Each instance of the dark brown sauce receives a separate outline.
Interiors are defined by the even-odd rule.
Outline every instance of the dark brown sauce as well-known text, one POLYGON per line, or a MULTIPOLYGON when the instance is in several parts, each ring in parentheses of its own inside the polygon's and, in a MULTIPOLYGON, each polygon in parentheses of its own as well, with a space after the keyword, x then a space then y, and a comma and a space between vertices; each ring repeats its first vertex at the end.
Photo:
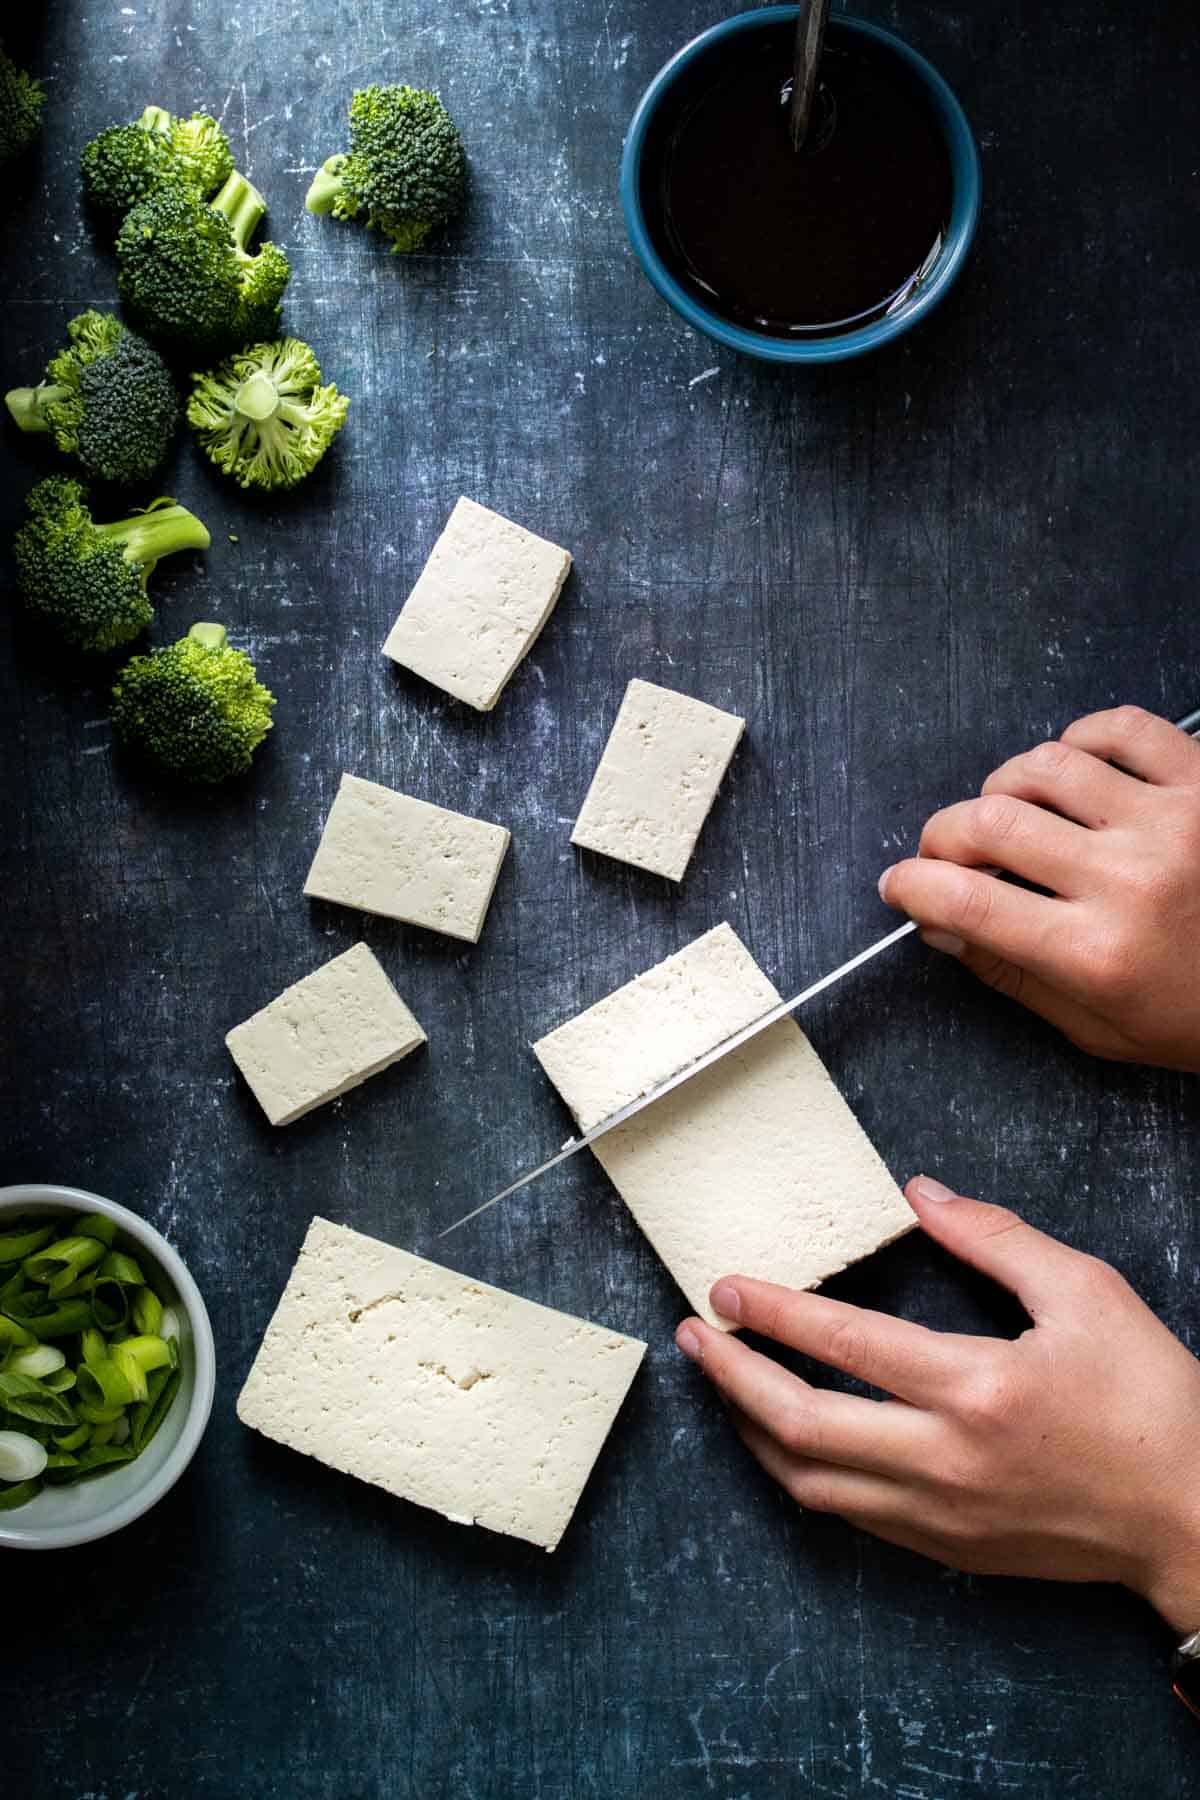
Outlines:
POLYGON ((672 88, 648 135, 642 166, 642 200, 649 230, 673 274, 700 302, 744 326, 773 334, 831 335, 857 328, 899 304, 937 254, 951 211, 952 175, 945 143, 925 97, 894 52, 830 23, 821 69, 821 92, 808 148, 793 152, 786 127, 793 36, 790 25, 746 33, 730 48, 715 46, 672 88))

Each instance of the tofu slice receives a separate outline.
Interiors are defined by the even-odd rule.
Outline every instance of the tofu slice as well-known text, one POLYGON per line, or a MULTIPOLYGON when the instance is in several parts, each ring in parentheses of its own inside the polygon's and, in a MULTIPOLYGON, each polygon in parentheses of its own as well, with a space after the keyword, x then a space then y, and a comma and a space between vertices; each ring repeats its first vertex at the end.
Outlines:
MULTIPOLYGON (((916 1218, 795 1020, 784 1019, 600 1140, 591 1148, 696 1312, 713 1325, 733 1329, 709 1304, 709 1288, 723 1275, 737 1273, 807 1289, 914 1228, 916 1218)), ((585 1131, 655 1086, 778 1003, 780 996, 727 923, 721 925, 535 1043, 534 1053, 585 1131)))
POLYGON ((239 1419, 270 1438, 462 1524, 478 1524, 552 1550, 557 1546, 647 1347, 642 1342, 471 1279, 316 1216, 237 1403, 239 1419))
POLYGON ((678 692, 637 679, 630 682, 572 833, 572 843, 678 881, 684 875, 702 827, 744 728, 745 720, 678 692))
POLYGON ((369 947, 361 942, 283 991, 274 1001, 226 1034, 227 1047, 273 1126, 286 1125, 386 1068, 427 1041, 424 1030, 401 999, 369 947))
POLYGON ((474 943, 478 941, 511 836, 504 827, 445 809, 354 776, 344 773, 304 886, 305 894, 427 928, 474 943))
POLYGON ((493 709, 505 685, 538 636, 554 608, 571 565, 570 553, 468 498, 460 497, 384 644, 384 655, 482 712, 493 709))

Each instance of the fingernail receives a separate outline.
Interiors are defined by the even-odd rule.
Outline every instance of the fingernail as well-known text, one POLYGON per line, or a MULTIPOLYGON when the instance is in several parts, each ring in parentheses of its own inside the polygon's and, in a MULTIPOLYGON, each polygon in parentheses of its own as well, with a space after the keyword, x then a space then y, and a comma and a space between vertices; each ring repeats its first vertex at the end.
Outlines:
POLYGON ((965 948, 964 940, 954 935, 937 929, 929 929, 920 934, 923 942, 935 950, 951 956, 960 956, 965 948))
POLYGON ((687 1356, 694 1361, 699 1361, 701 1357, 701 1346, 700 1341, 695 1332, 689 1326, 681 1326, 676 1334, 676 1345, 687 1356))
POLYGON ((878 880, 878 891, 881 899, 886 902, 887 900, 887 886, 895 865, 889 865, 881 874, 878 880))
POLYGON ((953 1190, 928 1175, 921 1175, 914 1179, 913 1185, 917 1198, 923 1202, 936 1203, 944 1203, 957 1198, 953 1190))
POLYGON ((720 1282, 711 1290, 710 1298, 713 1309, 724 1317, 737 1321, 741 1316, 741 1298, 735 1287, 731 1283, 720 1282))

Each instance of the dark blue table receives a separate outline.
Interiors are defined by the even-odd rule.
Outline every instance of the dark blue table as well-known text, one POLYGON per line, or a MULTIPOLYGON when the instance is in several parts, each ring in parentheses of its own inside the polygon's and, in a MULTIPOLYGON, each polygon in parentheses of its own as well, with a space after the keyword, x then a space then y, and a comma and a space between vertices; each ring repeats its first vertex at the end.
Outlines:
MULTIPOLYGON (((210 522, 213 549, 156 577, 160 641, 204 617, 223 620, 279 697, 277 727, 251 779, 211 798, 177 798, 113 756, 102 675, 62 667, 7 606, 1 622, 3 1178, 74 1181, 129 1203, 171 1235, 207 1294, 221 1371, 213 1424, 190 1474, 140 1529, 56 1559, 5 1557, 2 1793, 71 1798, 778 1800, 782 1796, 1172 1800, 1199 1792, 1196 1729, 1168 1697, 1159 1626, 1121 1593, 962 1578, 794 1510, 750 1463, 670 1337, 682 1300, 595 1166, 582 1159, 441 1247, 456 1267, 648 1338, 648 1360, 557 1556, 450 1525, 251 1436, 234 1419, 235 1394, 314 1210, 411 1247, 565 1136, 565 1118, 526 1041, 724 917, 783 986, 796 987, 885 928, 873 881, 935 805, 972 791, 996 761, 1095 705, 1132 698, 1171 713, 1197 701, 1196 127, 1200 86, 1193 8, 1174 0, 1131 31, 1115 0, 875 6, 947 73, 977 126, 987 181, 982 237, 961 287, 928 325, 874 360, 801 376, 732 359, 673 320, 633 267, 614 198, 622 124, 665 54, 715 15, 699 1, 467 0, 457 9, 379 0, 138 0, 134 9, 59 0, 12 41, 51 82, 44 145, 10 196, 3 226, 5 385, 32 380, 72 313, 115 298, 112 264, 81 218, 74 169, 85 138, 150 101, 220 113, 295 265, 285 318, 354 400, 349 427, 318 475, 291 499, 262 503, 225 484, 184 441, 162 484, 210 522), (467 492, 571 547, 578 564, 550 628, 490 718, 394 672, 378 646, 457 494, 467 492), (509 824, 515 841, 478 949, 304 900, 301 881, 343 769, 509 824), (569 828, 626 681, 636 673, 748 715, 748 734, 682 889, 570 850, 569 828), (267 1127, 222 1047, 228 1026, 364 935, 430 1032, 430 1050, 284 1132, 267 1127), (390 259, 381 241, 302 211, 310 170, 339 144, 350 89, 388 78, 437 85, 465 129, 475 178, 468 216, 426 255, 390 259)), ((911 943, 811 1011, 811 1034, 898 1177, 927 1167, 1115 1260, 1175 1329, 1197 1341, 1196 1083, 1093 1064, 911 943)), ((912 1238, 836 1283, 836 1291, 952 1328, 1011 1330, 998 1297, 912 1238)), ((2 444, 4 525, 50 454, 7 433, 2 444)))

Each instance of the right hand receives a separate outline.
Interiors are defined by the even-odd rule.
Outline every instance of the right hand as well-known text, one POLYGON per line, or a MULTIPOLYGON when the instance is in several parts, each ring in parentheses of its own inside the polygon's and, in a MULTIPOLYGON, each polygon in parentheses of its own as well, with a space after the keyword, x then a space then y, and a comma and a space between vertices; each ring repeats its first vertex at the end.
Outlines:
POLYGON ((1097 1056, 1200 1072, 1200 745, 1166 721, 1133 706, 1079 719, 1062 735, 1008 761, 985 781, 981 796, 935 813, 923 829, 918 857, 890 866, 879 880, 882 898, 920 923, 926 943, 955 956, 983 981, 1046 1018, 1078 1046, 1097 1056), (1029 892, 997 878, 996 868, 1052 891, 1047 895, 1029 892))

